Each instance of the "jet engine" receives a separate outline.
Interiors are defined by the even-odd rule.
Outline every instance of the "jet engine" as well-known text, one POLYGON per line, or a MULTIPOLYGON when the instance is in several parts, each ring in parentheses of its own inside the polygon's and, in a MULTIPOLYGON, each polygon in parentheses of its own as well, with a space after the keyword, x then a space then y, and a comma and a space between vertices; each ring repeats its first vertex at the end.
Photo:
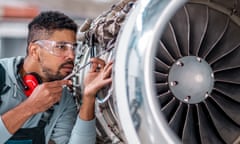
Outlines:
MULTIPOLYGON (((110 143, 149 144, 166 143, 203 144, 240 143, 240 116, 239 112, 240 106, 240 17, 240 0, 234 0, 137 0, 123 0, 95 19, 88 19, 82 26, 78 34, 79 46, 76 59, 76 67, 80 67, 87 63, 91 57, 99 57, 109 61, 114 60, 114 65, 112 74, 113 83, 99 92, 97 96, 96 106, 97 128, 97 143, 110 143)), ((81 84, 88 68, 86 68, 74 77, 74 93, 79 104, 81 101, 81 84)))

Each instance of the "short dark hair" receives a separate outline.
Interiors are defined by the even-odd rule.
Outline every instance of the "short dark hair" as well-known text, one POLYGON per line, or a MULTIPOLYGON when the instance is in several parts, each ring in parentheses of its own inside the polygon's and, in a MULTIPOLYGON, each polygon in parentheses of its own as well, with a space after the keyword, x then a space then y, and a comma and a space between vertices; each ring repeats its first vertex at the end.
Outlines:
POLYGON ((74 31, 76 34, 77 32, 78 27, 77 25, 71 18, 60 12, 56 11, 44 11, 46 12, 42 12, 31 21, 28 26, 28 33, 27 42, 29 46, 29 43, 40 39, 49 37, 55 30, 59 30, 66 29, 74 31))

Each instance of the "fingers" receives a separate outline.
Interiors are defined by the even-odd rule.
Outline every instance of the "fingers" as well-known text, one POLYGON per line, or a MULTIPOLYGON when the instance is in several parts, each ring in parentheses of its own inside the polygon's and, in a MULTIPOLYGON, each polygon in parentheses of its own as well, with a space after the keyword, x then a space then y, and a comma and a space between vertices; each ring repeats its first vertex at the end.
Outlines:
POLYGON ((102 77, 103 75, 103 79, 109 78, 111 75, 112 71, 113 61, 110 62, 104 67, 102 77))
POLYGON ((92 64, 91 65, 90 71, 88 72, 97 72, 102 71, 105 66, 105 61, 99 58, 93 58, 90 60, 92 64))
POLYGON ((72 84, 71 80, 58 80, 60 81, 47 82, 43 84, 43 89, 46 89, 49 93, 53 95, 53 94, 60 95, 61 95, 61 93, 63 89, 64 86, 68 85, 68 86, 72 85, 72 84))
POLYGON ((60 87, 64 85, 71 85, 71 80, 57 80, 59 81, 47 82, 43 83, 48 87, 51 88, 60 87))
POLYGON ((60 100, 62 94, 63 86, 64 85, 68 85, 70 82, 70 80, 58 80, 60 81, 46 82, 44 83, 39 85, 36 89, 35 91, 34 89, 33 95, 41 97, 41 99, 50 99, 51 101, 51 98, 53 102, 56 102, 60 100))
POLYGON ((37 113, 37 112, 41 112, 46 110, 52 106, 56 103, 60 101, 62 94, 63 89, 63 85, 67 85, 71 84, 71 81, 69 80, 61 80, 57 81, 49 82, 45 82, 43 83, 38 85, 34 90, 31 95, 26 101, 27 101, 26 103, 30 105, 33 111, 37 113))

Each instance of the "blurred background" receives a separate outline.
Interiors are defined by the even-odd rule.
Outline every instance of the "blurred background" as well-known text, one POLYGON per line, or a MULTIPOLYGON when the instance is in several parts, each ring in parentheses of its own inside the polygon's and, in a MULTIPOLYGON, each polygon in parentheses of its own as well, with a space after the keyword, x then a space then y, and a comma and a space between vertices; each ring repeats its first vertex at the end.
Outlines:
POLYGON ((109 10, 113 4, 114 4, 121 0, 50 0, 52 1, 46 0, 6 0, 0 0, 0 58, 15 56, 19 55, 24 56, 26 50, 26 46, 27 26, 31 19, 37 15, 42 11, 51 10, 58 10, 65 13, 76 21, 80 26, 86 18, 94 18, 96 17, 105 11, 109 10))

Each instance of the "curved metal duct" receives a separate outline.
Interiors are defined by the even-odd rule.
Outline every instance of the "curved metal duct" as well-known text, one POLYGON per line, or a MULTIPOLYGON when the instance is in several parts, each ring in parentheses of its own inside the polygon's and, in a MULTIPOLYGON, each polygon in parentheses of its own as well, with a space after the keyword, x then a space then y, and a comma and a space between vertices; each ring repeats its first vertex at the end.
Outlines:
MULTIPOLYGON (((113 85, 99 92, 96 105, 98 143, 164 143, 184 143, 188 144, 197 143, 205 144, 209 143, 239 143, 240 127, 240 118, 238 114, 238 109, 240 105, 240 82, 239 78, 240 68, 240 61, 238 60, 240 53, 240 48, 239 5, 238 0, 232 0, 228 1, 222 0, 193 0, 189 1, 183 0, 147 0, 137 1, 133 8, 122 25, 124 19, 128 11, 125 12, 120 23, 113 22, 111 18, 117 19, 123 11, 124 7, 130 7, 126 4, 133 1, 129 0, 123 4, 119 11, 109 12, 100 16, 92 22, 80 32, 79 37, 82 47, 79 47, 77 61, 78 65, 86 64, 91 56, 99 56, 108 61, 115 58, 113 74, 113 85), (98 32, 114 26, 118 26, 118 30, 113 34, 98 32), (111 23, 106 17, 110 18, 111 23)), ((75 93, 79 92, 78 84, 82 81, 85 71, 75 78, 75 93)))
POLYGON ((185 2, 177 0, 167 1, 169 0, 163 1, 154 0, 150 1, 140 1, 129 17, 128 21, 125 24, 117 45, 116 60, 115 64, 114 81, 116 91, 116 95, 119 113, 124 132, 127 138, 127 143, 159 143, 160 140, 163 143, 180 143, 178 139, 168 126, 160 110, 160 105, 159 105, 154 84, 154 63, 155 52, 157 48, 156 46, 159 40, 159 38, 165 26, 172 16, 185 2))

